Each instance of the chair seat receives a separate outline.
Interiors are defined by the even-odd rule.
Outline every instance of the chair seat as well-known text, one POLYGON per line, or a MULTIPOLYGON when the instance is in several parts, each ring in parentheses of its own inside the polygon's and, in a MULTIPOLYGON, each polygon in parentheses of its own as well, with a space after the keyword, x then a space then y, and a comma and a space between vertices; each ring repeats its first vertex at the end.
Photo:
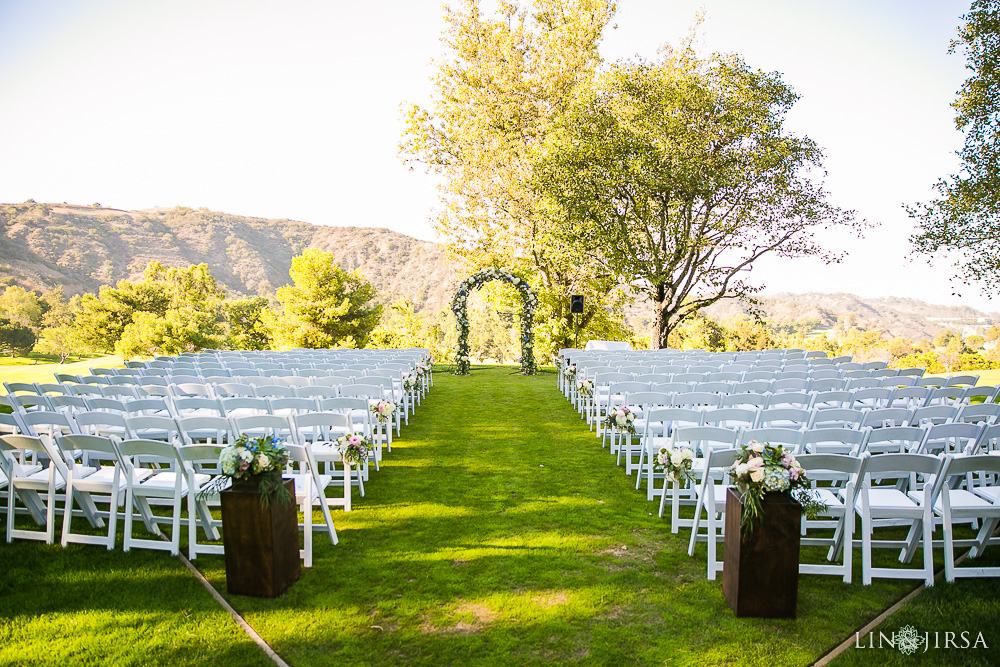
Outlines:
MULTIPOLYGON (((165 471, 153 474, 143 481, 141 485, 141 489, 153 489, 172 492, 174 490, 178 473, 169 471, 165 471)), ((202 473, 196 473, 194 476, 196 486, 199 488, 211 479, 210 475, 202 473)), ((187 493, 187 481, 184 475, 180 475, 181 479, 181 494, 187 493)))
POLYGON ((839 509, 844 507, 844 503, 840 496, 844 491, 840 489, 819 488, 814 490, 817 500, 825 505, 829 508, 834 508, 839 509))
MULTIPOLYGON (((899 509, 919 509, 919 502, 895 488, 873 488, 868 491, 869 506, 873 512, 884 509, 898 510, 899 509)), ((861 503, 860 498, 857 504, 860 509, 861 503)))
MULTIPOLYGON (((998 514, 1000 514, 1000 506, 995 506, 993 502, 967 490, 961 489, 949 490, 949 502, 953 513, 965 511, 974 510, 982 516, 981 511, 986 509, 995 508, 998 514)), ((943 510, 943 505, 940 496, 934 504, 934 511, 940 514, 943 510)))
POLYGON ((1000 486, 988 486, 986 487, 975 487, 974 492, 979 496, 988 500, 993 503, 997 503, 1000 498, 1000 486))

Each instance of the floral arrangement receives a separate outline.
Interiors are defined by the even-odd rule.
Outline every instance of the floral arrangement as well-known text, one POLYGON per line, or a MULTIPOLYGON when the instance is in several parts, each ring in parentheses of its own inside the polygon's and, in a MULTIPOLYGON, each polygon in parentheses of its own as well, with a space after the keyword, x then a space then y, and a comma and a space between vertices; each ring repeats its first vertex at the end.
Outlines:
POLYGON ((594 388, 594 384, 593 380, 587 379, 580 379, 577 384, 577 390, 580 395, 584 397, 589 397, 593 394, 594 388))
POLYGON ((392 416, 396 409, 396 404, 388 401, 381 400, 369 406, 374 417, 376 417, 379 423, 384 424, 392 418, 392 416))
POLYGON ((654 460, 654 467, 664 471, 667 481, 681 483, 695 480, 692 470, 693 465, 694 453, 690 448, 682 447, 675 448, 670 445, 659 449, 654 460))
POLYGON ((611 411, 606 417, 605 424, 610 428, 616 428, 621 431, 634 435, 636 432, 634 424, 635 415, 628 407, 621 406, 611 411))
POLYGON ((339 451, 345 463, 349 465, 359 465, 370 458, 373 452, 370 441, 363 436, 352 433, 338 437, 336 443, 339 451))
POLYGON ((259 487, 261 494, 261 503, 266 507, 270 501, 272 491, 279 501, 286 502, 293 498, 281 482, 280 477, 263 474, 274 471, 281 473, 289 459, 288 451, 282 441, 272 436, 265 436, 252 438, 242 433, 234 443, 225 447, 220 453, 219 466, 221 473, 201 490, 198 495, 207 496, 217 494, 225 488, 229 480, 247 480, 260 475, 259 487))
POLYGON ((408 392, 413 390, 417 386, 418 378, 415 373, 410 373, 404 377, 403 382, 403 389, 408 392))
POLYGON ((566 380, 571 382, 575 379, 577 372, 577 366, 569 365, 563 368, 563 375, 566 380))
POLYGON ((483 284, 493 280, 502 280, 512 285, 521 295, 523 304, 521 318, 521 372, 526 375, 532 375, 538 372, 534 356, 534 338, 533 327, 534 313, 538 303, 537 296, 525 280, 507 271, 492 267, 486 267, 469 277, 462 283, 451 301, 451 310, 455 314, 457 322, 458 340, 455 353, 456 375, 468 375, 470 369, 469 346, 469 323, 466 304, 468 294, 483 284))
POLYGON ((753 441, 743 446, 730 470, 731 480, 743 490, 743 512, 741 523, 744 536, 751 534, 761 517, 761 505, 764 494, 768 492, 789 493, 802 507, 807 518, 814 518, 826 509, 826 505, 818 501, 810 487, 806 474, 792 453, 784 451, 783 447, 753 441))

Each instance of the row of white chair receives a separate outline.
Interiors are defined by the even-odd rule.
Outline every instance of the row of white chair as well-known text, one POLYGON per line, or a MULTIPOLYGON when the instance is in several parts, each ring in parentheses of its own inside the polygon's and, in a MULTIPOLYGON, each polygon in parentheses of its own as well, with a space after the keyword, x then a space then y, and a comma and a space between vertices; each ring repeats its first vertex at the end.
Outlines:
MULTIPOLYGON (((1000 543, 993 535, 1000 520, 1000 487, 996 484, 1000 468, 1000 457, 987 455, 890 453, 873 456, 866 452, 856 455, 819 454, 801 455, 797 459, 809 478, 822 480, 814 491, 827 508, 818 521, 803 521, 803 544, 828 546, 827 564, 800 563, 799 573, 835 574, 850 584, 853 570, 852 557, 854 548, 861 546, 863 584, 870 584, 873 578, 922 579, 927 586, 934 586, 933 553, 938 545, 944 549, 946 582, 959 577, 1000 576, 1000 568, 956 567, 955 547, 971 547, 970 558, 979 557, 987 545, 1000 543), (875 567, 872 548, 899 548, 902 567, 875 567), (955 524, 969 523, 973 531, 979 521, 982 525, 972 539, 955 540, 955 524), (904 539, 874 539, 885 529, 896 530, 902 525, 908 532, 904 539), (919 567, 907 567, 918 548, 923 551, 919 567), (860 539, 855 539, 855 516, 861 517, 860 539), (943 539, 937 542, 932 537, 938 525, 942 526, 943 539), (821 538, 810 535, 817 529, 826 531, 821 538)), ((694 556, 696 542, 707 541, 708 578, 713 580, 724 564, 716 557, 718 541, 723 537, 727 475, 740 449, 713 449, 704 461, 703 474, 696 490, 694 519, 690 521, 689 555, 694 556), (698 527, 703 519, 708 528, 703 534, 698 527)), ((677 446, 688 438, 683 429, 677 431, 677 446)), ((677 484, 669 496, 672 503, 679 501, 677 484)))
MULTIPOLYGON (((47 438, 24 435, 0 435, 0 465, 7 490, 7 542, 16 538, 42 540, 51 545, 55 540, 55 516, 61 493, 63 518, 60 545, 75 543, 104 545, 109 551, 115 547, 119 508, 124 503, 124 549, 141 548, 169 550, 173 555, 179 554, 183 500, 187 500, 188 554, 193 561, 200 553, 222 553, 221 545, 197 542, 198 525, 209 540, 220 540, 204 491, 220 472, 218 465, 222 444, 203 444, 180 446, 174 443, 145 439, 122 440, 92 435, 70 434, 47 438), (72 532, 72 524, 77 504, 93 529, 108 529, 104 535, 72 532), (159 525, 168 521, 171 527, 168 541, 134 536, 133 525, 136 515, 143 521, 148 532, 155 537, 164 535, 159 525), (27 514, 42 530, 14 527, 18 511, 27 514), (166 504, 171 509, 169 518, 154 513, 153 506, 166 504), (107 504, 107 511, 98 512, 97 503, 107 504)), ((333 477, 320 474, 309 447, 289 444, 289 466, 283 476, 294 480, 295 500, 304 516, 304 547, 300 552, 307 568, 312 566, 313 507, 318 504, 332 544, 339 543, 325 492, 333 477)))

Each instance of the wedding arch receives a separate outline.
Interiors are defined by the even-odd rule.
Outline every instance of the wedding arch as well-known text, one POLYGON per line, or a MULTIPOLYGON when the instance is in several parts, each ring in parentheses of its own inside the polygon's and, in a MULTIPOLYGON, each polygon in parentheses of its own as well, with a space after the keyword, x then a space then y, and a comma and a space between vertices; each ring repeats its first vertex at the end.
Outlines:
POLYGON ((469 323, 467 311, 467 297, 474 290, 486 283, 495 280, 505 281, 518 291, 522 300, 521 327, 521 372, 526 375, 534 375, 537 369, 533 349, 534 338, 533 327, 533 319, 538 300, 536 295, 527 282, 507 271, 487 266, 463 281, 452 300, 451 308, 457 319, 458 342, 455 355, 456 361, 456 375, 468 375, 470 371, 469 348, 469 323))

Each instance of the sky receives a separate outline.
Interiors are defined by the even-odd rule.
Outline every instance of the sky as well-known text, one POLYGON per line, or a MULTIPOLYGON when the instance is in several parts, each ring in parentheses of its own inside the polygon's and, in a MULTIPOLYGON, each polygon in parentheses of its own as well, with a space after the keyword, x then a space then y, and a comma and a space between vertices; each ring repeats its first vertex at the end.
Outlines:
MULTIPOLYGON (((287 218, 319 224, 386 227, 421 239, 437 240, 433 226, 437 197, 435 178, 403 164, 398 152, 404 105, 429 103, 435 58, 441 58, 442 0, 384 0, 377 2, 321 0, 0 0, 0 202, 64 202, 132 210, 181 206, 269 218, 287 218)), ((979 290, 951 282, 951 264, 912 255, 908 238, 915 229, 902 206, 931 199, 933 182, 958 170, 961 139, 950 104, 967 73, 963 56, 946 52, 970 0, 620 0, 618 13, 601 46, 606 61, 655 56, 660 45, 679 41, 701 7, 707 16, 700 43, 706 51, 738 52, 751 67, 777 72, 801 97, 786 119, 789 131, 813 138, 824 150, 830 201, 877 225, 861 239, 838 231, 819 237, 827 247, 848 253, 842 264, 828 266, 811 259, 760 261, 749 278, 768 292, 850 292, 869 297, 898 296, 1000 312, 979 290)))

